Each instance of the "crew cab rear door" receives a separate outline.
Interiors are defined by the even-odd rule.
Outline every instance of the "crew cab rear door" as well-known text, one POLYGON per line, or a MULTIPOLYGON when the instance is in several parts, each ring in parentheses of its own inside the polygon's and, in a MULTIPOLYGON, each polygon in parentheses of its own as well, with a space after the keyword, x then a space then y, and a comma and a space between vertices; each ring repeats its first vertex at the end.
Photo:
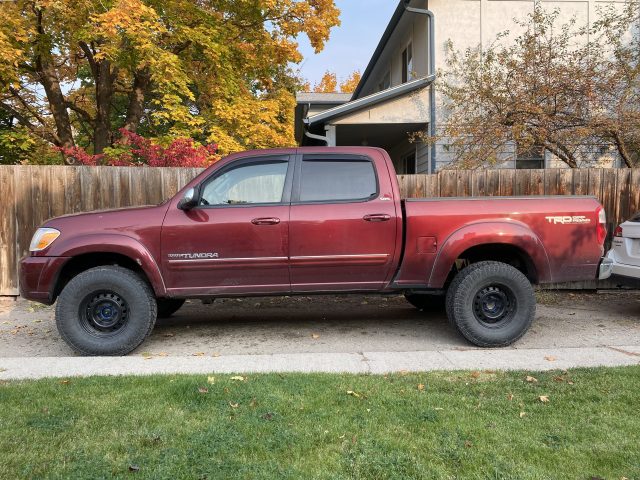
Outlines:
POLYGON ((297 156, 289 226, 290 250, 290 273, 293 291, 321 291, 376 290, 381 288, 391 272, 396 244, 398 218, 392 198, 385 183, 385 192, 381 193, 378 171, 388 175, 384 159, 352 154, 315 153, 297 156))
POLYGON ((215 171, 200 184, 200 200, 197 206, 187 211, 170 208, 165 219, 162 232, 162 264, 167 290, 176 296, 286 292, 290 290, 288 258, 288 238, 290 197, 293 174, 293 163, 288 155, 265 155, 236 160, 215 171))

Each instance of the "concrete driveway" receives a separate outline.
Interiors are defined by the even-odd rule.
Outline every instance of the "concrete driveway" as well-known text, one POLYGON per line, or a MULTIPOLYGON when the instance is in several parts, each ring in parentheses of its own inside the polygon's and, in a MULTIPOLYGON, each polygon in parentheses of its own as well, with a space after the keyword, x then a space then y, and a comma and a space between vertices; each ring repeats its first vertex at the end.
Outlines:
MULTIPOLYGON (((536 322, 524 338, 508 349, 484 350, 470 345, 449 325, 443 312, 420 312, 407 303, 402 296, 334 296, 282 297, 218 300, 210 305, 203 305, 198 301, 190 301, 170 319, 159 320, 150 338, 128 357, 127 365, 140 364, 154 372, 152 365, 175 363, 201 365, 204 371, 212 365, 223 365, 225 360, 230 363, 220 370, 239 371, 253 357, 254 370, 261 370, 261 359, 281 357, 284 370, 297 370, 291 363, 315 358, 330 371, 339 370, 340 361, 350 362, 353 355, 369 357, 384 353, 390 370, 402 368, 421 370, 423 366, 473 368, 478 360, 492 358, 494 368, 524 365, 514 359, 528 352, 536 352, 536 361, 532 358, 530 368, 555 367, 564 369, 561 359, 556 360, 551 352, 572 351, 588 361, 576 360, 566 366, 601 364, 640 364, 640 292, 591 293, 539 292, 536 322), (440 362, 432 355, 448 351, 447 362, 440 362), (332 355, 337 355, 338 366, 330 367, 332 355), (457 363, 450 360, 462 352, 467 352, 457 363)), ((24 365, 27 358, 39 364, 56 363, 52 357, 71 357, 76 356, 57 335, 53 308, 24 301, 5 298, 0 301, 0 370, 0 378, 11 376, 6 365, 24 365)), ((124 361, 111 359, 110 365, 124 361)), ((60 365, 74 364, 66 361, 60 365)))

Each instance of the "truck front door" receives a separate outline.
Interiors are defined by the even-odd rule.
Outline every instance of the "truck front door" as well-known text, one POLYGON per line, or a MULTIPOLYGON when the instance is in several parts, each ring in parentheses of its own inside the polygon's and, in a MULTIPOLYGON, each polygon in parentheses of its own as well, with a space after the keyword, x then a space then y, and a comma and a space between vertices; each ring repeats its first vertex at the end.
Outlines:
POLYGON ((388 183, 388 173, 383 159, 373 159, 365 155, 323 153, 298 155, 292 198, 290 225, 290 258, 292 291, 314 291, 379 290, 390 276, 396 244, 398 215, 388 183), (376 171, 384 172, 385 178, 379 179, 376 171))
POLYGON ((288 292, 290 288, 288 257, 289 202, 293 170, 288 155, 274 155, 236 160, 216 171, 201 184, 199 204, 188 211, 170 208, 165 219, 162 232, 162 260, 167 290, 176 295, 201 295, 288 292))

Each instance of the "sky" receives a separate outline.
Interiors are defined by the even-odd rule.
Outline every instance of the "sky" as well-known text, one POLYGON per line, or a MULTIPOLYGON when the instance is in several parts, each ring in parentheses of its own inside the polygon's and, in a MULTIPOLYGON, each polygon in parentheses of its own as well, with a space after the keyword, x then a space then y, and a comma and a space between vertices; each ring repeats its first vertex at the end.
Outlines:
POLYGON ((325 71, 329 70, 337 74, 339 80, 345 80, 355 69, 363 73, 394 11, 398 4, 398 0, 336 0, 336 5, 341 11, 341 26, 332 29, 330 38, 322 52, 315 54, 306 36, 302 36, 298 39, 301 52, 305 58, 299 67, 300 71, 300 76, 310 81, 312 86, 319 82, 325 71))

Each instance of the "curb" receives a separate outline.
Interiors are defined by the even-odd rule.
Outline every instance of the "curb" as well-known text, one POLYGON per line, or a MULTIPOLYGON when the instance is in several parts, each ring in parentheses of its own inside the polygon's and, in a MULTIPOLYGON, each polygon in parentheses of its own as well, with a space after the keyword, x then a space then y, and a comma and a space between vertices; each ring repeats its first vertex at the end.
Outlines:
POLYGON ((311 372, 373 374, 443 370, 517 370, 538 371, 587 367, 640 365, 640 346, 604 346, 594 347, 535 349, 484 349, 396 352, 314 353, 256 355, 234 355, 215 357, 44 357, 0 358, 0 380, 8 380, 103 375, 202 374, 207 373, 240 373, 311 372))

